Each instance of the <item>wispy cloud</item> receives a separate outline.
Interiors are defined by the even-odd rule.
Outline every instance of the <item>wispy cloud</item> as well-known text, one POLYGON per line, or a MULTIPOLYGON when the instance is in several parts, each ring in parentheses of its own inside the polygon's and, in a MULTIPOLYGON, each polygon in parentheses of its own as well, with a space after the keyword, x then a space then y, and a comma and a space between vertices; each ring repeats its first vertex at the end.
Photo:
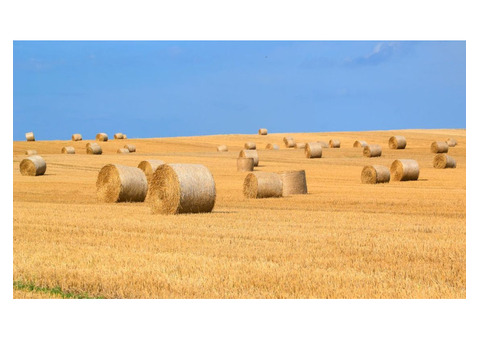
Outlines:
POLYGON ((400 48, 400 42, 378 42, 374 47, 372 51, 366 55, 354 58, 347 58, 341 63, 345 66, 372 66, 380 64, 389 60, 400 48))

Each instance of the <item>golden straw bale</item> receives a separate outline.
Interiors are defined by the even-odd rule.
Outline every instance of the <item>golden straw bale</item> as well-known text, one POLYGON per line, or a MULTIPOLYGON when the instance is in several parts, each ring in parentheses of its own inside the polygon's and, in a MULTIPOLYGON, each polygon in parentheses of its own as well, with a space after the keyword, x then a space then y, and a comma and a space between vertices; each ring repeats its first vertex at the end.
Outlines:
POLYGON ((331 148, 340 148, 341 142, 340 144, 340 140, 332 139, 329 142, 330 149, 331 148))
POLYGON ((252 158, 243 158, 239 157, 238 159, 237 157, 237 171, 253 171, 254 167, 254 159, 252 158))
POLYGON ((390 150, 391 149, 405 149, 407 144, 407 142, 404 136, 391 136, 388 142, 390 150))
POLYGON ((46 163, 44 159, 40 156, 38 155, 34 155, 23 159, 20 163, 20 171, 22 175, 27 176, 39 176, 44 174, 46 170, 46 163))
POLYGON ((382 149, 380 145, 375 144, 371 144, 364 147, 363 151, 363 155, 366 157, 380 157, 382 153, 382 149))
POLYGON ((313 143, 307 143, 305 149, 305 154, 307 158, 321 158, 322 156, 322 146, 320 143, 316 142, 311 142, 313 143))
POLYGON ((430 149, 432 153, 448 153, 448 147, 449 149, 447 142, 437 141, 432 143, 430 149))
POLYGON ((379 165, 373 165, 371 166, 365 166, 362 171, 361 176, 361 182, 366 184, 386 183, 390 181, 390 171, 388 167, 379 165))
POLYGON ((365 141, 356 140, 353 145, 353 147, 362 147, 362 148, 368 145, 369 144, 365 141))
POLYGON ((393 162, 390 168, 391 178, 392 181, 400 181, 417 180, 419 176, 420 170, 419 164, 416 160, 410 159, 398 159, 393 162))
POLYGON ((72 137, 72 141, 81 141, 82 139, 82 135, 80 134, 73 134, 72 137))
POLYGON ((138 168, 142 170, 145 174, 147 178, 147 181, 150 182, 154 172, 155 172, 158 167, 164 164, 165 164, 165 162, 161 160, 145 160, 143 161, 142 161, 138 164, 138 168))
POLYGON ((124 139, 124 134, 122 133, 115 133, 114 136, 115 139, 124 139))
POLYGON ((296 149, 305 149, 306 145, 306 143, 296 143, 295 146, 296 149))
POLYGON ((328 148, 329 146, 329 144, 323 141, 318 141, 316 142, 320 144, 322 148, 328 148))
POLYGON ((217 146, 217 152, 228 152, 228 147, 225 145, 221 145, 217 146))
POLYGON ((26 150, 25 155, 29 155, 29 156, 33 155, 37 155, 38 154, 36 150, 26 150))
POLYGON ((119 148, 118 150, 117 148, 117 153, 122 154, 128 154, 130 153, 129 149, 125 148, 119 148))
POLYGON ((75 154, 75 148, 71 146, 65 146, 67 147, 63 147, 61 151, 62 154, 75 154))
POLYGON ((283 187, 282 182, 280 175, 276 173, 256 172, 252 172, 246 176, 243 186, 243 193, 246 198, 258 198, 281 197, 282 195, 282 191, 283 187))
POLYGON ((99 146, 99 144, 95 142, 90 142, 86 143, 86 148, 88 148, 92 146, 99 146))
POLYGON ((457 141, 456 140, 452 138, 448 138, 447 141, 446 141, 449 147, 455 147, 457 145, 457 141))
POLYGON ((440 169, 449 168, 456 168, 456 160, 452 157, 444 153, 440 153, 440 154, 435 155, 433 163, 435 169, 436 168, 440 169))
POLYGON ((256 144, 252 142, 247 142, 244 144, 244 148, 247 150, 256 150, 256 144))
POLYGON ((307 186, 305 170, 300 170, 296 171, 285 171, 279 172, 280 177, 282 181, 283 187, 283 196, 293 195, 300 194, 307 194, 307 186))
POLYGON ((258 166, 259 162, 259 158, 257 150, 241 150, 239 154, 239 157, 242 158, 253 158, 254 160, 254 166, 258 166))
POLYGON ((128 149, 130 153, 135 152, 136 152, 136 148, 135 145, 131 144, 127 144, 123 146, 125 147, 124 148, 128 149))
POLYGON ((100 146, 99 145, 95 143, 91 143, 90 145, 86 147, 86 150, 87 154, 93 154, 98 155, 102 154, 102 150, 100 146))
POLYGON ((108 141, 108 135, 105 133, 99 133, 96 135, 96 139, 97 141, 101 141, 103 142, 108 141))
POLYGON ((269 143, 266 145, 266 149, 269 150, 278 150, 280 149, 278 145, 277 144, 269 143))
POLYGON ((125 134, 123 134, 123 139, 127 139, 127 135, 125 134))
POLYGON ((258 130, 258 134, 261 135, 266 135, 268 134, 268 130, 264 128, 262 128, 258 130))
POLYGON ((296 144, 293 138, 291 137, 284 137, 283 139, 284 143, 287 148, 294 148, 296 144))
POLYGON ((26 140, 29 141, 35 141, 35 138, 33 132, 28 132, 24 135, 26 136, 26 140))
POLYGON ((148 187, 147 179, 143 171, 138 168, 116 164, 108 164, 101 169, 98 175, 96 184, 97 196, 100 201, 108 203, 121 202, 143 202, 146 196, 148 187))

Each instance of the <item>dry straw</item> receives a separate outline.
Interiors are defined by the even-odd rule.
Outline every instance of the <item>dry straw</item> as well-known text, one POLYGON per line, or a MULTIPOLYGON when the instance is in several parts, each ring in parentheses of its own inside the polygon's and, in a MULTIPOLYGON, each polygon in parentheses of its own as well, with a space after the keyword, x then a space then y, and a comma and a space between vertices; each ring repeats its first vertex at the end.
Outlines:
POLYGON ((87 143, 87 145, 86 150, 87 154, 93 154, 98 155, 102 154, 102 150, 100 146, 98 144, 94 143, 87 143))
POLYGON ((307 186, 306 179, 305 170, 301 170, 297 171, 287 171, 279 172, 279 174, 283 184, 283 196, 293 195, 300 194, 307 194, 307 186))
POLYGON ((241 150, 239 154, 239 157, 242 158, 253 158, 254 160, 254 166, 258 166, 259 162, 259 158, 258 153, 256 150, 241 150))
POLYGON ((374 165, 372 166, 365 166, 362 171, 361 176, 361 182, 366 184, 386 183, 390 181, 390 171, 388 167, 379 165, 374 165))
POLYGON ((295 146, 296 149, 305 149, 306 145, 306 143, 296 143, 295 146))
POLYGON ((131 144, 128 144, 124 145, 124 149, 125 148, 129 150, 129 152, 133 153, 131 152, 136 152, 136 148, 135 145, 131 144))
POLYGON ((447 142, 437 141, 432 143, 430 149, 432 153, 447 153, 448 151, 448 146, 447 142))
POLYGON ((36 150, 26 150, 25 155, 31 156, 32 155, 36 155, 38 154, 36 150))
POLYGON ((380 157, 382 153, 382 149, 380 145, 374 144, 370 144, 372 145, 368 145, 363 148, 363 155, 366 157, 380 157))
POLYGON ((294 148, 296 144, 293 138, 291 137, 284 137, 283 139, 284 143, 287 148, 294 148))
POLYGON ((101 169, 98 175, 96 184, 97 196, 100 201, 108 203, 121 202, 143 202, 146 196, 148 188, 148 185, 146 177, 143 171, 138 168, 116 164, 108 164, 101 169))
POLYGON ((96 135, 96 139, 97 141, 101 141, 103 142, 108 141, 108 135, 105 133, 99 133, 96 135))
POLYGON ((258 134, 261 135, 266 135, 268 134, 268 130, 263 128, 262 128, 258 130, 258 134))
POLYGON ((420 169, 419 165, 417 161, 412 159, 398 159, 393 162, 390 168, 391 177, 392 181, 402 181, 417 180, 419 176, 420 169))
POLYGON ((248 150, 256 150, 256 144, 252 142, 247 142, 244 144, 244 148, 248 150))
POLYGON ((73 134, 72 137, 72 141, 81 141, 82 139, 82 135, 80 134, 73 134))
POLYGON ((66 146, 68 147, 63 147, 61 151, 62 154, 75 154, 75 148, 71 146, 66 146))
POLYGON ((243 188, 243 193, 246 198, 258 198, 281 197, 282 195, 282 191, 283 187, 281 178, 279 174, 276 173, 256 172, 247 175, 244 181, 243 188))
POLYGON ((35 141, 35 138, 33 132, 28 132, 24 135, 26 136, 26 140, 29 141, 35 141))
POLYGON ((216 194, 215 181, 209 169, 203 165, 197 164, 166 164, 158 167, 153 176, 149 190, 149 203, 153 213, 170 214, 211 212, 215 204, 216 194))
POLYGON ((317 143, 307 143, 305 149, 305 154, 307 158, 321 158, 322 156, 322 146, 320 143, 316 142, 317 143))
POLYGON ((353 145, 353 147, 362 147, 362 148, 368 145, 366 141, 364 141, 356 140, 353 145))
POLYGON ((449 168, 456 168, 456 160, 452 157, 444 153, 439 153, 441 154, 437 154, 434 158, 433 163, 434 168, 440 169, 449 168))
POLYGON ((254 167, 254 159, 252 158, 237 158, 237 171, 243 171, 241 172, 249 171, 253 171, 254 167))
POLYGON ((114 136, 115 139, 122 139, 126 138, 124 136, 124 134, 120 133, 115 133, 114 136))
POLYGON ((128 154, 130 153, 129 149, 125 148, 119 148, 117 151, 117 153, 122 154, 128 154))
POLYGON ((228 152, 228 147, 225 145, 221 145, 217 146, 217 152, 228 152))
POLYGON ((448 138, 447 141, 446 141, 449 147, 455 147, 457 145, 457 141, 456 140, 452 138, 448 138))
POLYGON ((278 150, 280 149, 278 145, 276 144, 269 143, 266 145, 266 149, 269 150, 278 150))
POLYGON ((320 144, 322 148, 328 148, 329 146, 329 144, 324 141, 318 141, 316 142, 320 144))
POLYGON ((391 136, 388 142, 390 150, 391 149, 405 149, 405 148, 407 144, 405 137, 401 136, 391 136))
POLYGON ((147 178, 147 179, 149 183, 151 179, 153 175, 153 174, 159 166, 160 166, 166 163, 165 162, 161 160, 143 160, 145 161, 141 161, 138 165, 138 168, 142 170, 145 174, 147 178))
POLYGON ((34 155, 29 157, 22 160, 20 164, 20 171, 22 175, 27 176, 39 176, 44 174, 46 170, 46 163, 44 159, 40 156, 38 155, 34 155))
POLYGON ((340 140, 332 139, 329 142, 330 149, 331 148, 340 148, 340 140))

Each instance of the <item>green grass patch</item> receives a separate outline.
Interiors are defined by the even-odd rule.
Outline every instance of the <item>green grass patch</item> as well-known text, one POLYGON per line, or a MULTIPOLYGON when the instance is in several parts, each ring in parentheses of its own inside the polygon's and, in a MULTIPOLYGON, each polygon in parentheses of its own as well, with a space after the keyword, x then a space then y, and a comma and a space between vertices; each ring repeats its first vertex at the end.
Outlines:
POLYGON ((90 296, 86 293, 73 293, 65 292, 58 286, 53 288, 37 286, 33 282, 13 281, 13 287, 14 289, 27 291, 48 293, 48 294, 60 296, 65 299, 103 299, 103 296, 96 297, 90 296))

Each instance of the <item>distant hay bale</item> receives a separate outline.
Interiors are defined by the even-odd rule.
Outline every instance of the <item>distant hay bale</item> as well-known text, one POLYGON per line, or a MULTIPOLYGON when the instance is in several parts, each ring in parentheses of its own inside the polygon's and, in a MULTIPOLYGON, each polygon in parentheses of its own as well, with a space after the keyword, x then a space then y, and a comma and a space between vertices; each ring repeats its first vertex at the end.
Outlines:
POLYGON ((91 146, 96 146, 94 145, 99 146, 99 144, 95 142, 89 142, 87 143, 86 144, 86 148, 87 148, 91 146))
POLYGON ((283 139, 284 143, 287 148, 294 148, 296 144, 293 138, 291 137, 284 137, 283 139))
POLYGON ((433 164, 434 168, 440 169, 449 168, 456 168, 456 160, 452 157, 444 153, 441 153, 434 156, 433 164))
POLYGON ((266 135, 268 134, 268 130, 263 128, 262 128, 258 130, 258 134, 261 135, 266 135))
POLYGON ((100 201, 108 203, 121 202, 144 202, 148 188, 148 184, 147 179, 143 171, 138 168, 116 164, 108 164, 101 169, 98 175, 96 184, 97 196, 100 201))
POLYGON ((214 179, 209 169, 203 165, 197 164, 164 164, 157 168, 153 175, 149 189, 149 203, 153 213, 170 214, 193 213, 203 213, 212 211, 216 200, 216 191, 214 179))
POLYGON ((40 156, 38 155, 33 155, 22 160, 20 164, 20 171, 22 175, 27 176, 39 176, 44 174, 46 170, 46 163, 44 159, 40 156))
POLYGON ((114 136, 115 139, 124 139, 124 134, 120 133, 115 133, 114 136))
POLYGON ((86 148, 86 153, 89 154, 93 154, 98 155, 102 154, 102 150, 100 146, 98 144, 94 143, 89 143, 89 144, 86 148))
POLYGON ((141 161, 138 165, 138 168, 142 170, 145 174, 147 178, 147 180, 149 183, 151 179, 153 175, 153 174, 159 166, 160 166, 166 163, 165 162, 161 160, 143 160, 145 161, 141 161))
POLYGON ((244 144, 244 148, 248 150, 256 150, 256 144, 252 142, 247 142, 244 144))
POLYGON ((28 132, 24 135, 26 136, 26 140, 29 141, 35 141, 35 138, 33 132, 28 132))
POLYGON ((305 149, 306 145, 306 143, 296 143, 295 146, 296 149, 305 149))
POLYGON ((405 137, 401 136, 391 136, 389 140, 389 148, 392 149, 405 149, 405 148, 407 144, 405 137))
POLYGON ((390 171, 388 167, 379 165, 373 165, 371 166, 365 166, 362 171, 361 176, 361 182, 366 184, 386 183, 390 181, 390 171))
POLYGON ((228 152, 228 147, 225 145, 221 145, 217 146, 217 152, 228 152))
POLYGON ((394 181, 402 181, 417 180, 419 176, 420 169, 419 165, 417 161, 412 159, 398 159, 393 162, 390 168, 391 178, 394 181))
POLYGON ((314 143, 307 143, 305 149, 305 154, 307 158, 321 158, 322 156, 322 146, 321 144, 317 142, 312 142, 314 143))
POLYGON ((253 158, 254 160, 254 166, 258 166, 259 162, 259 158, 258 153, 256 150, 241 150, 239 154, 239 157, 242 158, 253 158))
POLYGON ((278 145, 276 144, 269 143, 266 145, 266 149, 269 150, 278 150, 280 149, 278 145))
POLYGON ((72 137, 72 141, 81 141, 82 139, 82 135, 80 134, 73 134, 72 137))
POLYGON ((68 147, 63 147, 61 151, 62 154, 75 154, 75 148, 70 146, 66 146, 68 147))
POLYGON ((320 144, 322 148, 328 148, 329 146, 329 144, 323 141, 318 141, 316 142, 320 144))
POLYGON ((237 171, 253 171, 254 167, 254 159, 252 158, 243 158, 239 157, 238 159, 237 157, 237 171))
POLYGON ((246 198, 260 198, 281 197, 282 195, 283 186, 282 181, 280 175, 276 173, 259 172, 255 172, 247 175, 244 181, 243 188, 243 193, 246 198))
POLYGON ((118 150, 117 148, 117 153, 122 154, 128 154, 130 153, 129 149, 125 148, 119 148, 118 150))
POLYGON ((369 144, 365 141, 356 140, 353 145, 353 147, 362 147, 362 148, 368 145, 369 144))
POLYGON ((38 154, 36 150, 26 150, 25 153, 25 155, 29 155, 29 156, 33 155, 37 155, 38 154))
POLYGON ((96 140, 99 141, 104 141, 102 142, 108 141, 108 135, 105 133, 98 133, 96 136, 96 140))
POLYGON ((447 142, 437 141, 432 143, 430 149, 432 153, 447 153, 449 148, 447 142))
POLYGON ((375 144, 371 144, 364 147, 363 151, 363 155, 366 157, 380 157, 382 153, 382 149, 380 145, 375 144))
POLYGON ((279 172, 280 178, 281 178, 283 187, 282 194, 284 196, 300 194, 307 194, 307 186, 306 179, 305 170, 300 170, 298 171, 287 171, 279 172))
POLYGON ((136 152, 136 148, 135 145, 131 144, 128 144, 124 145, 124 149, 125 148, 129 150, 129 152, 133 153, 131 152, 136 152))
POLYGON ((449 147, 455 147, 457 145, 457 141, 456 140, 452 138, 448 138, 447 141, 446 141, 449 147))
POLYGON ((125 134, 123 134, 123 139, 127 139, 127 135, 125 134))
POLYGON ((340 148, 341 142, 340 144, 340 140, 335 139, 331 139, 329 142, 330 149, 331 148, 340 148))

